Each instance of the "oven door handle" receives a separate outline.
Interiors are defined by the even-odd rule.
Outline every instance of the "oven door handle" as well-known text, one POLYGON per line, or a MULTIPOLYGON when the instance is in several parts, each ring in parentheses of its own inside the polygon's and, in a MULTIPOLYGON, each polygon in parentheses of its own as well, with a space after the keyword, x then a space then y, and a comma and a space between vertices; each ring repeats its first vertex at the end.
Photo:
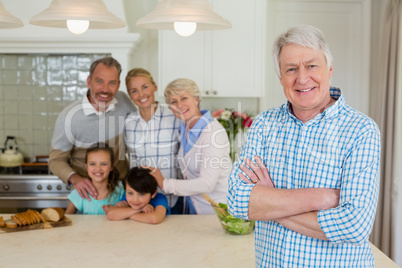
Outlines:
POLYGON ((15 200, 13 201, 20 200, 68 200, 68 198, 67 196, 59 197, 46 197, 40 196, 42 197, 33 196, 29 197, 23 196, 9 196, 3 197, 5 196, 0 196, 0 200, 15 200))

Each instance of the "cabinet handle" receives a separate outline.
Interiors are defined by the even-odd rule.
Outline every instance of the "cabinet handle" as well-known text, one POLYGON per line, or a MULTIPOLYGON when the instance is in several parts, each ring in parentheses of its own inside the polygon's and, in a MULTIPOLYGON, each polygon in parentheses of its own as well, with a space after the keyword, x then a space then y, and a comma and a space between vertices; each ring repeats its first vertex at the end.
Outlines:
POLYGON ((213 93, 214 95, 218 95, 218 91, 216 90, 214 90, 213 93))
POLYGON ((210 91, 209 93, 209 90, 206 90, 205 93, 207 95, 209 95, 210 91))

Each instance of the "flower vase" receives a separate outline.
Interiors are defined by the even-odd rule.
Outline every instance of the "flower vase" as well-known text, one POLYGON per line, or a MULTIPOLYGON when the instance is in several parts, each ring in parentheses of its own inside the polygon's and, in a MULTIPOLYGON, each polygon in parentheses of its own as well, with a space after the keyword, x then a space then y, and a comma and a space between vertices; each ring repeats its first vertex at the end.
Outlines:
POLYGON ((232 132, 229 132, 228 134, 230 145, 230 157, 233 163, 236 159, 236 152, 235 148, 236 142, 235 142, 237 134, 237 131, 236 133, 232 132))

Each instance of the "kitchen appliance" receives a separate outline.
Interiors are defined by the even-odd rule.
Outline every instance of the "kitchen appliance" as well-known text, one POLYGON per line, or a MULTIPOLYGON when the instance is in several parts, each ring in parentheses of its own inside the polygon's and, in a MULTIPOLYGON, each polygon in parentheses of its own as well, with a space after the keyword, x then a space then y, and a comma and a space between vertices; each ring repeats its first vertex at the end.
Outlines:
POLYGON ((16 137, 12 136, 7 136, 5 143, 4 152, 0 154, 0 166, 3 167, 16 167, 20 166, 23 161, 23 155, 19 152, 18 151, 18 147, 16 137))
POLYGON ((49 207, 59 207, 66 208, 69 201, 67 196, 72 190, 70 186, 63 183, 58 177, 51 174, 46 163, 36 162, 34 163, 23 163, 17 167, 0 167, 0 213, 14 213, 26 211, 28 209, 36 209, 38 210, 49 207))

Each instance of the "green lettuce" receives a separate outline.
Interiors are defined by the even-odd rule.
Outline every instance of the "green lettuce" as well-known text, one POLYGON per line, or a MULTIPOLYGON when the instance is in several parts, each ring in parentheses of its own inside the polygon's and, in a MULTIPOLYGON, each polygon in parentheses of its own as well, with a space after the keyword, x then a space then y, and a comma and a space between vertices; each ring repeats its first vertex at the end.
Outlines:
POLYGON ((221 203, 217 204, 225 211, 226 215, 225 217, 219 210, 215 209, 216 213, 218 216, 220 220, 222 227, 228 232, 234 234, 247 234, 251 232, 254 228, 254 223, 256 223, 252 220, 247 220, 239 219, 233 216, 229 213, 227 208, 227 204, 221 203))

